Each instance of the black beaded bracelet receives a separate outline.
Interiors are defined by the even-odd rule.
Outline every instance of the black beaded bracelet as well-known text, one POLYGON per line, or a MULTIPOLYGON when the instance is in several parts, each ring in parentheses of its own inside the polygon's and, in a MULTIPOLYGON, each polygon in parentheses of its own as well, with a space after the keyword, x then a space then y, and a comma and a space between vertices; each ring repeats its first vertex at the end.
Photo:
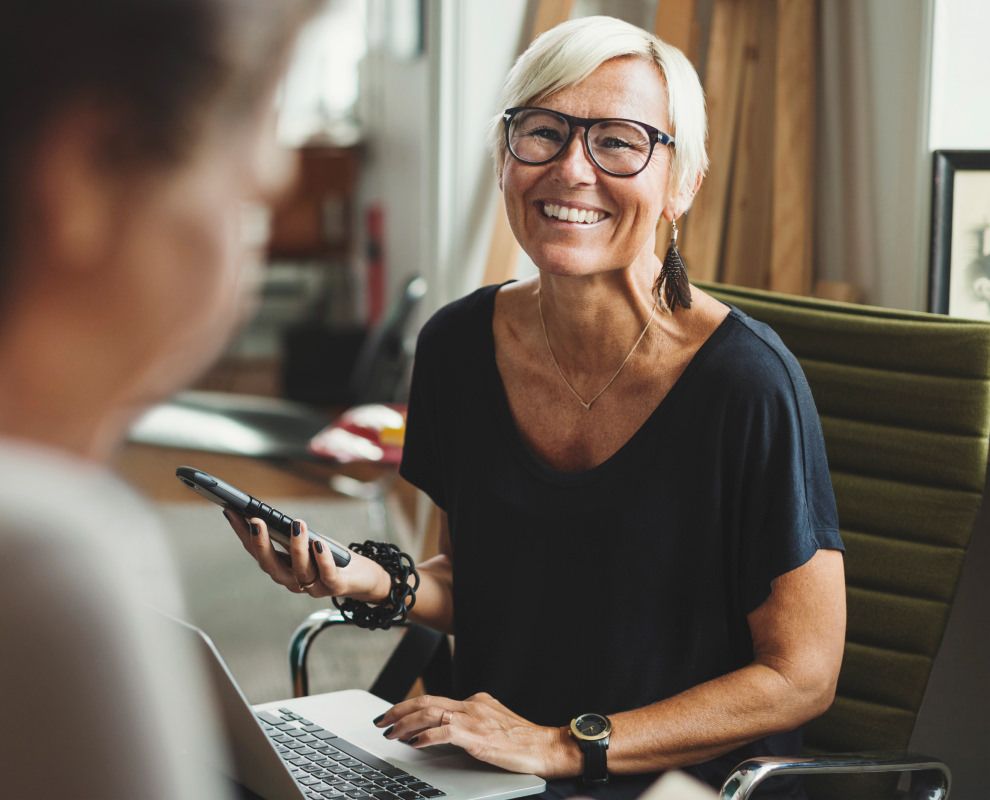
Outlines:
POLYGON ((420 579, 412 558, 392 544, 367 540, 363 544, 351 543, 348 547, 355 552, 377 562, 390 575, 391 587, 387 601, 380 604, 371 604, 351 598, 331 598, 333 603, 349 623, 368 629, 388 629, 394 624, 404 622, 410 609, 414 606, 420 579))

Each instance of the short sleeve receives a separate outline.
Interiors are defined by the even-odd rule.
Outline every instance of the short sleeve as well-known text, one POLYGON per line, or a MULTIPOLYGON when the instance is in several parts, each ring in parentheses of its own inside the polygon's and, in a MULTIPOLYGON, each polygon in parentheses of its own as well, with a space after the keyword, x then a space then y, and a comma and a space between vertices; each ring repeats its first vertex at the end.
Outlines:
POLYGON ((740 526, 740 584, 744 609, 747 614, 759 606, 770 596, 772 580, 806 563, 820 549, 845 550, 839 534, 837 513, 819 417, 808 385, 797 361, 787 351, 770 353, 771 367, 756 371, 758 391, 751 391, 743 404, 742 481, 740 526))
POLYGON ((78 534, 51 533, 40 527, 27 531, 4 525, 5 557, 0 569, 0 637, 14 657, 0 659, 0 683, 4 688, 4 711, 16 734, 4 739, 4 797, 67 797, 217 800, 229 797, 219 772, 211 769, 223 747, 209 711, 211 704, 196 652, 183 652, 156 633, 165 620, 153 612, 134 591, 138 583, 119 569, 126 563, 84 529, 78 534), (188 757, 196 752, 203 760, 188 757))
POLYGON ((400 475, 425 493, 442 509, 446 509, 446 495, 443 484, 440 439, 437 403, 439 388, 433 378, 435 372, 431 367, 432 360, 436 356, 431 347, 430 324, 423 329, 418 339, 412 375, 402 459, 399 470, 400 475))

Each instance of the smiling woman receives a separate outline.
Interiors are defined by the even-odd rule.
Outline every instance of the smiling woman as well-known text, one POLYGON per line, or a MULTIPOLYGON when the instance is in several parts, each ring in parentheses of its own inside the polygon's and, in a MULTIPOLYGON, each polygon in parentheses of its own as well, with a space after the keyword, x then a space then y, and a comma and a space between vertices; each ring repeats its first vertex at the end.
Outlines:
MULTIPOLYGON (((419 565, 421 581, 409 618, 455 634, 453 697, 422 697, 397 705, 377 721, 386 736, 420 748, 450 742, 495 765, 552 778, 547 796, 635 797, 663 770, 681 766, 717 786, 745 756, 796 751, 800 726, 831 704, 845 632, 842 546, 817 413, 799 364, 770 329, 685 283, 674 304, 666 292, 677 271, 676 250, 662 269, 654 250, 659 217, 674 221, 688 209, 706 171, 704 101, 696 75, 684 55, 646 32, 614 19, 594 16, 565 23, 538 38, 513 67, 490 135, 511 230, 540 272, 534 279, 484 288, 440 310, 422 330, 417 348, 401 474, 432 497, 442 514, 441 554, 419 565)), ((387 597, 388 577, 377 564, 356 558, 344 570, 299 548, 281 581, 290 589, 317 579, 309 592, 380 602, 387 597)), ((249 548, 264 563, 271 557, 266 537, 258 535, 249 548)), ((777 797, 800 797, 799 786, 777 786, 777 797)))

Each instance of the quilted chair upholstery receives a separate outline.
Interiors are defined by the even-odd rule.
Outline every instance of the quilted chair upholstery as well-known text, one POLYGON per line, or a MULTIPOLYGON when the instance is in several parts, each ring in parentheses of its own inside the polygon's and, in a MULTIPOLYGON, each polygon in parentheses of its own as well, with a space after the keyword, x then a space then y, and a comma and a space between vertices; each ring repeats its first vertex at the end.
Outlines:
MULTIPOLYGON (((806 754, 860 751, 902 751, 907 747, 946 623, 984 488, 990 413, 990 325, 947 317, 830 302, 712 284, 702 288, 771 326, 800 361, 809 382, 821 417, 846 553, 848 617, 847 641, 836 701, 828 712, 805 729, 806 754)), ((892 797, 897 776, 873 774, 809 779, 807 788, 815 799, 892 797)))

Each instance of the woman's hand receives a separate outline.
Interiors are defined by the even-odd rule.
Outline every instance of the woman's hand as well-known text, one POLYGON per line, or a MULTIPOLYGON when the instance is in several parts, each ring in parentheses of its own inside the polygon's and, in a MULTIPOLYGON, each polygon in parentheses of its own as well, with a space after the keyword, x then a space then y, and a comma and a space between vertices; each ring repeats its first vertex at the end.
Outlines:
POLYGON ((398 739, 418 749, 438 744, 452 744, 460 747, 475 758, 510 771, 536 774, 546 778, 580 774, 580 753, 564 729, 536 725, 514 713, 489 694, 480 692, 462 702, 443 697, 424 695, 397 704, 375 721, 376 726, 386 728, 383 735, 389 739, 398 739), (578 761, 572 764, 576 753, 578 761))
POLYGON ((306 523, 300 520, 294 521, 289 555, 275 550, 271 542, 265 521, 257 518, 247 519, 235 513, 224 510, 224 515, 247 551, 271 579, 295 593, 306 593, 315 598, 344 596, 368 602, 381 602, 387 599, 391 584, 388 573, 377 563, 356 553, 352 553, 350 563, 342 568, 336 565, 328 548, 310 547, 306 523))

